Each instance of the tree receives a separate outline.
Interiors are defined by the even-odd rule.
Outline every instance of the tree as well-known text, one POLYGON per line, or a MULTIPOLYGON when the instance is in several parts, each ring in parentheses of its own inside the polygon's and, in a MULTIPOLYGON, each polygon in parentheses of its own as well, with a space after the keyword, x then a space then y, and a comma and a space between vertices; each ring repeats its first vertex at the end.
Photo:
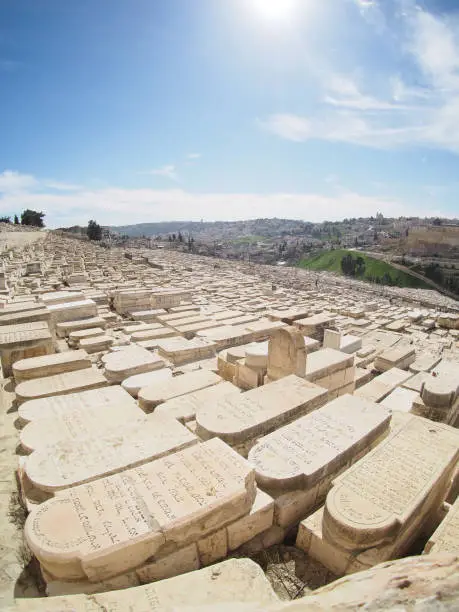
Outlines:
POLYGON ((18 216, 15 213, 14 218, 14 224, 16 225, 20 223, 19 220, 18 216))
POLYGON ((96 221, 92 220, 91 219, 88 223, 87 229, 87 233, 89 240, 91 240, 100 241, 102 237, 102 229, 100 225, 98 225, 96 221))
POLYGON ((3 216, 1 217, 0 218, 0 222, 3 223, 11 223, 11 220, 9 216, 3 216))
POLYGON ((29 209, 25 209, 21 214, 21 224, 27 226, 44 227, 44 223, 43 219, 45 215, 43 212, 40 212, 29 209))

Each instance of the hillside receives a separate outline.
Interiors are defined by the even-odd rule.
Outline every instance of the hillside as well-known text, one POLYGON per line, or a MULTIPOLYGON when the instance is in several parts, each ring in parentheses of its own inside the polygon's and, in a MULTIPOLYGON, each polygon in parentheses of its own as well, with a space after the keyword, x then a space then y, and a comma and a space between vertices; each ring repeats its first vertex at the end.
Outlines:
POLYGON ((334 272, 338 274, 343 275, 341 264, 342 258, 350 255, 355 261, 359 256, 363 261, 359 271, 353 276, 358 279, 381 284, 401 287, 430 289, 429 285, 421 280, 395 268, 391 265, 383 261, 368 256, 358 251, 353 251, 342 249, 335 249, 337 250, 326 251, 314 256, 308 258, 304 258, 298 263, 299 267, 315 271, 323 271, 334 272))

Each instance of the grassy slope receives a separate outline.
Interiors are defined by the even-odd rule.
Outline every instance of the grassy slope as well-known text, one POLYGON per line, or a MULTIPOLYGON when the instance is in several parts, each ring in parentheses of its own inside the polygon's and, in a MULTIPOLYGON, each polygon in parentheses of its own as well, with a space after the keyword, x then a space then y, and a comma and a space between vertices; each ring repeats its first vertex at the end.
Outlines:
POLYGON ((333 251, 327 251, 306 259, 302 259, 298 265, 303 268, 318 271, 327 271, 342 274, 341 265, 341 260, 346 254, 351 253, 354 258, 359 256, 363 258, 365 262, 365 271, 363 277, 355 277, 361 280, 370 280, 373 278, 377 278, 381 279, 386 273, 390 276, 394 285, 405 287, 431 289, 431 287, 422 281, 402 271, 398 270, 389 264, 380 260, 369 257, 357 251, 349 251, 342 249, 338 249, 333 251))

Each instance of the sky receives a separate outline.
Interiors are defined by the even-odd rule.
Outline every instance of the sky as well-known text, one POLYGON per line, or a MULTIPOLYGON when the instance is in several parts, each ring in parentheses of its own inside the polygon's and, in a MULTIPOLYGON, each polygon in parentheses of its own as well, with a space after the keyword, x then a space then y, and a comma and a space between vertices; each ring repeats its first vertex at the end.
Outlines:
POLYGON ((273 217, 321 221, 382 214, 389 216, 459 216, 459 0, 232 0, 0 0, 0 214, 13 215, 27 208, 44 211, 48 227, 86 225, 90 218, 106 226, 173 220, 231 220, 273 217))

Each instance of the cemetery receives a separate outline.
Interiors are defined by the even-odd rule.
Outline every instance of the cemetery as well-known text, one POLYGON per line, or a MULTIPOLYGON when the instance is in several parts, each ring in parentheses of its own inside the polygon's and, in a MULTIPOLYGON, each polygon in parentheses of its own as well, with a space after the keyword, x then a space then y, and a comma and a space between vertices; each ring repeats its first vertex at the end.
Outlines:
POLYGON ((394 600, 401 606, 424 593, 427 582, 459 606, 459 307, 457 303, 426 290, 400 290, 395 297, 350 283, 345 289, 331 277, 319 287, 314 272, 305 272, 300 281, 287 269, 220 260, 164 249, 106 247, 70 238, 57 231, 1 253, 2 293, 0 297, 1 433, 0 609, 13 611, 188 610, 294 610, 352 609, 379 597, 389 602, 391 584, 404 574, 412 576, 394 600))

